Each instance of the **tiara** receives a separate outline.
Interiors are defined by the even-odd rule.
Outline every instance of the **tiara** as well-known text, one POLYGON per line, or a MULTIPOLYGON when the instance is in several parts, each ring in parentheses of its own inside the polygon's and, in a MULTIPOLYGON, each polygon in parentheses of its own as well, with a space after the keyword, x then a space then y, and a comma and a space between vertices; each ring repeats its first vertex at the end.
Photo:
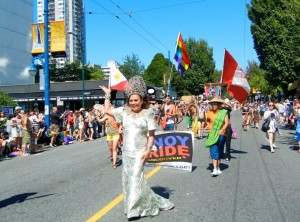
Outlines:
POLYGON ((128 98, 133 94, 137 94, 141 96, 143 99, 147 94, 147 87, 142 77, 137 75, 133 77, 132 77, 125 86, 124 89, 125 93, 128 98))

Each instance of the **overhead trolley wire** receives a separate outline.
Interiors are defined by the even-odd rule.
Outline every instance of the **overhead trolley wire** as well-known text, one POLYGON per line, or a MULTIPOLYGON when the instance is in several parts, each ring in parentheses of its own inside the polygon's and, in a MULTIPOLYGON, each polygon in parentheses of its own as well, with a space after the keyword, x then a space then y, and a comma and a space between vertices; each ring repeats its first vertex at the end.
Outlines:
POLYGON ((166 8, 169 8, 178 6, 190 4, 197 3, 205 1, 206 0, 199 0, 197 1, 193 1, 184 3, 180 3, 176 4, 163 6, 154 8, 141 10, 137 11, 134 11, 130 12, 131 14, 134 13, 139 13, 151 11, 158 10, 166 8))
POLYGON ((129 11, 127 14, 126 11, 124 11, 121 7, 111 0, 110 0, 112 4, 113 4, 121 10, 124 14, 126 13, 136 24, 141 28, 153 38, 162 46, 168 51, 169 49, 158 39, 141 25, 138 21, 133 18, 131 13, 129 11))
POLYGON ((138 35, 147 42, 159 51, 162 52, 162 50, 161 50, 151 42, 143 36, 133 28, 124 21, 121 19, 120 18, 118 15, 116 15, 107 9, 95 0, 93 0, 94 3, 98 5, 98 6, 102 8, 110 14, 117 18, 120 21, 130 29, 138 35))
MULTIPOLYGON (((126 14, 141 13, 145 12, 158 10, 168 8, 176 7, 178 6, 192 4, 197 3, 205 1, 206 0, 200 0, 196 1, 193 1, 189 2, 181 3, 170 5, 163 6, 154 8, 147 9, 134 11, 119 13, 122 14, 126 14)), ((106 13, 92 12, 85 12, 88 14, 108 14, 110 13, 106 13)))

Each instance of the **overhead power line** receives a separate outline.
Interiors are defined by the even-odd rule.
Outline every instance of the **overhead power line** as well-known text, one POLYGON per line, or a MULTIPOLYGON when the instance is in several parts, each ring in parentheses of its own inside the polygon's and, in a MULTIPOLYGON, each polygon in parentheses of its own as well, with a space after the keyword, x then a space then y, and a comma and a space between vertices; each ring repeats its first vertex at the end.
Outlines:
MULTIPOLYGON (((131 13, 130 12, 126 14, 141 28, 153 38, 162 46, 168 51, 169 49, 158 39, 152 34, 141 25, 138 21, 133 18, 131 13)), ((113 4, 117 7, 125 14, 127 12, 125 11, 118 5, 111 0, 110 0, 112 4, 113 4)))
POLYGON ((93 2, 103 9, 109 13, 107 14, 109 14, 115 17, 130 29, 138 35, 147 42, 159 51, 162 52, 162 50, 161 50, 150 41, 147 39, 133 28, 119 17, 119 16, 110 11, 95 0, 93 0, 93 2))
MULTIPOLYGON (((189 2, 181 3, 170 5, 169 5, 153 8, 140 10, 127 12, 119 13, 122 14, 128 14, 126 15, 130 14, 130 15, 134 13, 141 13, 151 11, 160 10, 162 9, 175 7, 184 5, 193 4, 205 1, 206 0, 199 0, 197 1, 193 1, 189 2)), ((91 12, 86 12, 86 13, 91 14, 110 14, 108 13, 91 12)))
POLYGON ((206 0, 199 0, 197 1, 193 1, 184 3, 180 3, 171 5, 163 6, 154 8, 141 10, 137 11, 134 11, 130 12, 131 14, 134 13, 139 13, 151 11, 163 9, 168 8, 179 6, 184 5, 192 4, 202 2, 206 0))

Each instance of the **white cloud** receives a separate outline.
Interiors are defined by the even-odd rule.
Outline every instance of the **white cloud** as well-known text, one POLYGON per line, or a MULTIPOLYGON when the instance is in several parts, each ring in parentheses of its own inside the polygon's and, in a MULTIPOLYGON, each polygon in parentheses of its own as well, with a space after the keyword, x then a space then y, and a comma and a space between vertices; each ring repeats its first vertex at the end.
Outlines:
POLYGON ((30 76, 29 71, 28 71, 30 67, 26 67, 21 71, 20 75, 17 76, 18 79, 28 79, 30 76))
POLYGON ((0 73, 2 73, 6 75, 7 75, 6 69, 9 63, 9 60, 6 58, 0 58, 0 73))

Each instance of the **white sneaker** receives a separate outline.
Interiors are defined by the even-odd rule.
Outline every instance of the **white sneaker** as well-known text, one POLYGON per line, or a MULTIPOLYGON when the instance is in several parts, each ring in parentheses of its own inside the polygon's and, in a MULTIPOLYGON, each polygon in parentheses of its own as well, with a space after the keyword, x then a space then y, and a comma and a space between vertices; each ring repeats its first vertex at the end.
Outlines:
POLYGON ((214 177, 219 175, 218 174, 217 170, 214 169, 212 173, 210 174, 214 177))
POLYGON ((222 172, 219 167, 217 170, 217 173, 218 175, 222 173, 222 172))
POLYGON ((51 147, 55 147, 50 143, 49 146, 51 147))
POLYGON ((274 144, 276 143, 273 143, 273 148, 277 148, 278 147, 274 144))

